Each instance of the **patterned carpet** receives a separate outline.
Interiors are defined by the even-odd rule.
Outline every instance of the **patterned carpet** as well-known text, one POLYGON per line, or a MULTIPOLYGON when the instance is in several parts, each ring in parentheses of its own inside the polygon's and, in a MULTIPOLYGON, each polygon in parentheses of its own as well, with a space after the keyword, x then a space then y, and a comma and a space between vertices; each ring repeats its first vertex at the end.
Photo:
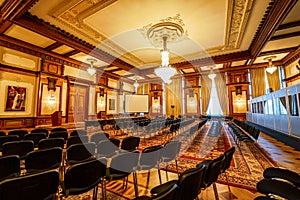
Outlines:
MULTIPOLYGON (((229 184, 238 187, 247 188, 245 189, 255 190, 256 183, 263 178, 262 174, 265 168, 272 166, 278 166, 257 143, 251 142, 240 142, 239 145, 236 144, 226 124, 225 123, 221 130, 221 134, 213 136, 209 135, 210 125, 207 125, 204 127, 197 133, 192 142, 186 151, 182 151, 179 160, 178 158, 179 171, 181 172, 187 169, 195 166, 202 161, 208 159, 212 159, 216 158, 226 150, 232 146, 236 146, 236 150, 233 157, 233 163, 232 161, 231 166, 227 171, 227 175, 229 184)), ((226 178, 223 173, 219 178, 218 183, 226 183, 226 178)), ((171 163, 168 167, 168 170, 176 172, 175 164, 171 163)), ((189 140, 181 140, 185 142, 189 142, 189 140)))

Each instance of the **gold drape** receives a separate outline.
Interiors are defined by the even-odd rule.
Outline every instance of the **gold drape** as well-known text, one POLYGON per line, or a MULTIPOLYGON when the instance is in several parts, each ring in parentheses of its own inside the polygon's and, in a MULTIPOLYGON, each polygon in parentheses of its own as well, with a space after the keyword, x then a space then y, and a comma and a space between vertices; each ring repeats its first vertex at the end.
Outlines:
POLYGON ((253 98, 261 96, 265 94, 266 94, 265 77, 265 69, 263 68, 259 68, 255 69, 251 69, 250 71, 251 77, 252 95, 253 98))
POLYGON ((280 89, 280 84, 279 73, 277 69, 274 73, 273 71, 273 74, 267 73, 267 78, 269 86, 269 88, 272 88, 274 92, 275 91, 276 91, 280 89))
POLYGON ((226 81, 226 77, 225 73, 217 73, 216 76, 215 80, 216 88, 220 104, 223 114, 223 115, 227 116, 228 114, 228 99, 227 90, 226 81))
POLYGON ((149 94, 150 88, 150 84, 148 83, 144 83, 146 84, 141 84, 139 85, 137 90, 137 94, 149 94))
POLYGON ((207 75, 203 75, 202 77, 201 75, 201 90, 202 106, 202 115, 207 115, 208 104, 209 102, 210 96, 211 84, 212 84, 210 79, 209 79, 207 75))
POLYGON ((166 84, 165 86, 166 94, 166 114, 168 117, 172 115, 175 115, 173 116, 177 117, 182 114, 182 82, 181 78, 176 78, 178 79, 172 79, 172 81, 170 84, 166 84), (171 108, 172 105, 174 105, 174 108, 171 108))

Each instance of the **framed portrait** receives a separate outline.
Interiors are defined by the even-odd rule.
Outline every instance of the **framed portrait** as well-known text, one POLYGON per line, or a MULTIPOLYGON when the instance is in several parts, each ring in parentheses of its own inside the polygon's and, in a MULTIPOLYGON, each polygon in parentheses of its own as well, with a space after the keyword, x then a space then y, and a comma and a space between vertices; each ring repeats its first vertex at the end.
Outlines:
POLYGON ((5 111, 25 111, 26 93, 26 88, 17 86, 7 86, 6 104, 5 111))

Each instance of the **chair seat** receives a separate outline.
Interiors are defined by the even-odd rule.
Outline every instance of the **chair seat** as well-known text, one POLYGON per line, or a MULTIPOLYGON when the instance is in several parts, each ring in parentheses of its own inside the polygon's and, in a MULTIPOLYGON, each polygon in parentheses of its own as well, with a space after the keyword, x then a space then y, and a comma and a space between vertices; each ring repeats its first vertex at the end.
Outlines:
POLYGON ((153 195, 155 194, 159 194, 166 191, 170 190, 177 182, 177 180, 172 180, 174 181, 169 181, 163 184, 157 186, 151 189, 150 193, 153 195))

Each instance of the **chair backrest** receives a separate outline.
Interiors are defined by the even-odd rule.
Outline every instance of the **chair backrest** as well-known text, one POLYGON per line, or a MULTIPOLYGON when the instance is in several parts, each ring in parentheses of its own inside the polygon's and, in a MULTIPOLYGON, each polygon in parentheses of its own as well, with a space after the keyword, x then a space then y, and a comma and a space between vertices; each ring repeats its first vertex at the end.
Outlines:
POLYGON ((73 130, 72 132, 71 130, 70 136, 80 136, 87 135, 87 131, 85 130, 73 130))
POLYGON ((3 144, 3 155, 17 155, 19 156, 21 160, 25 158, 26 154, 34 150, 34 145, 33 141, 11 141, 13 142, 8 142, 3 144))
POLYGON ((72 136, 68 138, 66 146, 67 148, 72 145, 75 144, 89 143, 88 142, 88 137, 87 135, 83 135, 81 136, 72 136))
POLYGON ((282 199, 282 198, 290 200, 299 200, 300 194, 300 189, 289 183, 285 181, 283 181, 272 179, 262 179, 264 180, 259 181, 256 186, 258 192, 262 193, 266 195, 276 195, 278 197, 282 197, 277 199, 282 199))
POLYGON ((56 132, 66 131, 67 133, 67 129, 62 127, 56 127, 58 128, 53 128, 51 129, 51 133, 56 132))
POLYGON ((59 147, 63 149, 64 147, 64 139, 62 138, 46 138, 48 139, 43 139, 39 141, 38 145, 38 149, 40 150, 42 149, 46 149, 55 147, 59 147))
POLYGON ((205 170, 206 170, 205 166, 200 166, 198 167, 189 169, 183 172, 180 176, 177 182, 177 184, 179 188, 176 194, 176 199, 180 200, 183 199, 188 200, 192 200, 196 198, 201 191, 201 187, 205 174, 205 170))
POLYGON ((49 138, 63 138, 65 142, 68 140, 68 132, 66 131, 54 131, 56 132, 52 132, 49 134, 49 138))
POLYGON ((99 142, 97 145, 97 157, 107 157, 107 158, 111 157, 116 154, 117 151, 119 151, 119 148, 113 144, 110 140, 106 140, 99 142))
POLYGON ((64 185, 63 189, 65 194, 71 194, 69 195, 76 194, 84 193, 86 192, 98 185, 98 184, 103 176, 104 177, 106 173, 106 168, 107 160, 104 158, 100 158, 102 159, 88 161, 72 165, 67 170, 64 177, 64 185))
POLYGON ((178 190, 178 186, 176 183, 172 188, 165 192, 155 195, 150 198, 150 200, 174 200, 175 198, 176 193, 178 190))
POLYGON ((6 136, 0 136, 0 151, 3 151, 3 144, 7 142, 15 141, 19 141, 20 140, 19 136, 15 135, 8 135, 6 136))
POLYGON ((148 170, 152 168, 157 165, 161 158, 163 145, 156 145, 154 146, 146 147, 146 148, 142 150, 139 161, 139 169, 142 170, 148 170))
POLYGON ((48 138, 49 134, 49 131, 47 129, 41 128, 36 128, 30 131, 32 132, 29 133, 45 133, 48 138))
POLYGON ((206 169, 206 171, 203 183, 202 182, 202 187, 205 188, 209 187, 210 185, 216 181, 217 181, 218 177, 221 172, 222 167, 225 157, 222 153, 218 158, 216 158, 213 160, 208 160, 204 161, 197 166, 197 167, 201 167, 199 166, 204 165, 206 169))
POLYGON ((33 151, 28 153, 25 158, 25 168, 27 171, 28 172, 32 172, 40 170, 45 170, 54 169, 59 167, 62 161, 62 148, 58 147, 54 147, 48 149, 33 151))
POLYGON ((300 187, 300 174, 294 171, 292 171, 288 169, 277 167, 269 167, 264 170, 263 175, 265 179, 281 179, 286 180, 292 183, 297 187, 300 187))
POLYGON ((59 178, 59 172, 55 170, 51 170, 43 172, 22 176, 15 178, 7 179, 1 182, 0 183, 0 199, 13 199, 32 200, 51 199, 58 190, 59 178))
POLYGON ((109 141, 117 147, 121 146, 120 145, 120 141, 121 143, 120 139, 116 138, 109 138, 109 141))
POLYGON ((107 133, 101 132, 97 132, 99 133, 96 133, 91 136, 90 142, 95 142, 93 143, 97 144, 101 141, 110 139, 109 138, 109 135, 107 133))
POLYGON ((164 145, 162 152, 162 161, 165 162, 169 162, 175 159, 179 153, 180 152, 181 144, 182 144, 181 141, 175 140, 170 142, 169 142, 164 145))
POLYGON ((233 155, 235 151, 235 147, 231 147, 231 148, 227 150, 223 153, 225 157, 221 171, 222 173, 226 171, 224 170, 227 170, 230 166, 231 160, 232 162, 233 155))
POLYGON ((32 133, 24 135, 24 136, 22 140, 30 140, 34 142, 34 146, 38 146, 39 141, 43 139, 47 139, 45 138, 47 137, 45 133, 44 133, 38 132, 40 133, 32 133))
POLYGON ((0 131, 0 136, 6 136, 6 133, 4 131, 0 131))
POLYGON ((121 145, 121 149, 125 150, 130 151, 136 150, 139 145, 140 141, 140 138, 138 137, 132 136, 128 136, 130 137, 125 137, 122 141, 121 145))
POLYGON ((18 135, 20 139, 22 139, 24 135, 28 134, 28 131, 27 130, 19 129, 15 129, 17 130, 12 130, 8 132, 8 135, 18 135))
POLYGON ((129 174, 135 170, 138 164, 139 156, 139 151, 135 150, 136 151, 121 153, 116 155, 112 157, 109 169, 110 174, 124 173, 124 172, 129 174))
POLYGON ((6 156, 0 157, 0 181, 7 178, 16 177, 20 172, 20 160, 19 156, 15 155, 8 155, 10 156, 6 156))
POLYGON ((71 165, 71 164, 75 164, 75 163, 84 161, 89 159, 94 158, 96 146, 95 143, 85 143, 83 144, 74 144, 67 148, 66 152, 67 156, 67 163, 71 165))

